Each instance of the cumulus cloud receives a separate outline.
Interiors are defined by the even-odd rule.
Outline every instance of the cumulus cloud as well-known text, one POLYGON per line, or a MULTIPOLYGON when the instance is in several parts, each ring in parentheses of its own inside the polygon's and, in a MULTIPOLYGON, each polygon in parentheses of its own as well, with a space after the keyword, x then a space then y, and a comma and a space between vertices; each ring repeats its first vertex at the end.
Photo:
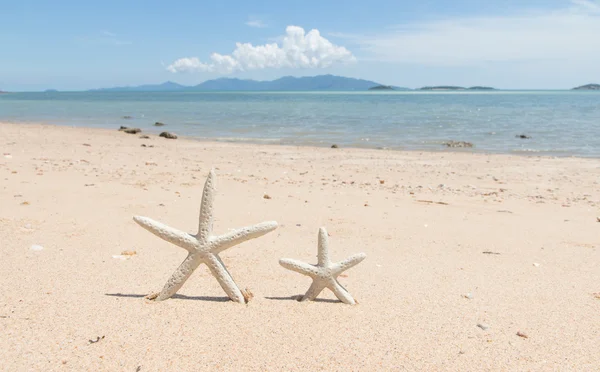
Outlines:
POLYGON ((361 59, 370 60, 436 66, 465 66, 486 63, 539 62, 568 62, 572 65, 578 62, 600 61, 600 1, 582 0, 573 0, 561 9, 543 9, 526 11, 508 16, 482 16, 436 20, 398 25, 385 32, 365 36, 342 34, 337 35, 351 45, 356 45, 361 54, 361 59))
POLYGON ((288 26, 285 33, 280 42, 255 46, 249 43, 236 43, 236 49, 229 55, 224 55, 217 53, 212 53, 209 62, 202 62, 198 57, 189 57, 178 59, 166 68, 172 72, 213 72, 225 74, 241 71, 255 70, 271 68, 325 68, 337 63, 354 62, 355 58, 351 52, 344 47, 335 45, 321 35, 319 31, 314 29, 306 33, 303 28, 295 26, 288 26))

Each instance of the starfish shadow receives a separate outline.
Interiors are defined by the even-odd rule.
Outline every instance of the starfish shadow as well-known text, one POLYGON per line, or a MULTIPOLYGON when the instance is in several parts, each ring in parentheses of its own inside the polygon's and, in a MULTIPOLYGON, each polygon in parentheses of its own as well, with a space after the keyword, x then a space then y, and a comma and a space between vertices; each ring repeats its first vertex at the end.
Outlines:
MULTIPOLYGON (((273 300, 281 301, 288 300, 293 300, 298 302, 302 299, 303 295, 299 293, 299 295, 288 296, 282 297, 265 297, 266 299, 273 300)), ((342 301, 335 299, 329 299, 317 298, 311 301, 315 302, 334 303, 341 303, 342 301)))
MULTIPOLYGON (((191 300, 199 301, 222 302, 228 302, 232 299, 223 296, 219 297, 211 296, 188 296, 179 294, 175 294, 172 298, 174 299, 191 300)), ((131 298, 143 298, 147 296, 143 294, 134 294, 112 293, 105 293, 106 296, 116 297, 131 298)))

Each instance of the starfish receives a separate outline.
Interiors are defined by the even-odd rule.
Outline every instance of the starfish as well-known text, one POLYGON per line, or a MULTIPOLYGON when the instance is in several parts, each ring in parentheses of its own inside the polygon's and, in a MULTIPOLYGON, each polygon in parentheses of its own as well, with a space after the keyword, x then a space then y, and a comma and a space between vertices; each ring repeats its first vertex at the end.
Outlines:
POLYGON ((280 259, 279 263, 285 268, 299 273, 311 277, 313 281, 306 294, 302 297, 300 301, 310 301, 315 299, 324 288, 328 288, 335 294, 338 299, 344 303, 352 305, 356 303, 352 296, 348 292, 336 279, 341 273, 358 264, 366 258, 366 254, 360 253, 354 255, 338 263, 332 263, 329 258, 328 235, 326 229, 322 227, 319 229, 318 240, 318 261, 317 265, 313 265, 291 259, 280 259))
POLYGON ((157 236, 188 251, 188 255, 164 286, 161 292, 146 297, 158 301, 165 300, 173 296, 181 287, 199 265, 205 263, 213 275, 231 300, 240 303, 245 303, 245 296, 236 284, 219 256, 221 252, 245 241, 259 237, 277 228, 277 222, 273 221, 260 223, 252 226, 241 228, 220 236, 212 236, 213 224, 213 210, 215 186, 215 172, 211 170, 205 184, 203 191, 200 212, 198 233, 194 235, 183 232, 146 217, 137 216, 133 217, 134 221, 157 236))

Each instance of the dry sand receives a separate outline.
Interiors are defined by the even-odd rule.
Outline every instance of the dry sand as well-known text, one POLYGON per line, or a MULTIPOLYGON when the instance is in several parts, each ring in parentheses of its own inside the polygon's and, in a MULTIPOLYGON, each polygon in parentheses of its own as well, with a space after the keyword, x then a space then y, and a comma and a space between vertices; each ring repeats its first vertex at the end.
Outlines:
POLYGON ((599 159, 525 157, 442 152, 438 153, 225 144, 157 138, 144 139, 117 131, 3 123, 0 132, 0 369, 49 371, 282 370, 507 370, 600 370, 600 170, 599 159), (204 265, 200 267, 173 299, 159 303, 148 302, 142 296, 160 290, 187 252, 153 236, 132 221, 132 215, 144 215, 195 234, 203 182, 212 166, 218 171, 215 233, 268 220, 279 221, 279 230, 223 252, 222 257, 239 286, 255 294, 249 305, 231 303, 204 265), (315 263, 318 227, 327 226, 333 261, 364 251, 369 257, 339 279, 359 302, 356 306, 341 305, 327 289, 318 302, 300 303, 291 298, 306 291, 311 280, 278 266, 282 256, 315 263), (128 260, 112 258, 126 250, 138 252, 128 260))

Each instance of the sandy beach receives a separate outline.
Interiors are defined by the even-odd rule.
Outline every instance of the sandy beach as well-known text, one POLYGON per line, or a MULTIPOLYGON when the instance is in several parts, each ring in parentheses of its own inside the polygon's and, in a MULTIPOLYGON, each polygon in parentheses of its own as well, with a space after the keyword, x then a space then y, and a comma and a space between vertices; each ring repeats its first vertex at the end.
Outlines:
POLYGON ((537 370, 598 371, 600 362, 600 159, 529 157, 448 152, 433 153, 238 144, 164 139, 151 134, 149 140, 119 131, 0 122, 0 371, 74 371, 257 370, 320 371, 428 370, 495 371, 537 370), (163 302, 146 301, 143 296, 160 290, 187 252, 150 234, 131 220, 134 215, 146 216, 191 233, 196 233, 202 187, 211 167, 218 176, 215 209, 215 233, 270 220, 279 222, 278 230, 225 251, 221 256, 238 285, 254 294, 246 306, 231 302, 204 265, 197 270, 174 298, 163 302), (364 262, 346 272, 339 280, 358 301, 356 306, 343 305, 326 289, 315 303, 298 302, 295 297, 306 292, 311 279, 281 268, 277 260, 286 257, 316 264, 317 233, 320 226, 327 227, 332 258, 335 262, 362 251, 368 255, 364 262), (125 251, 137 252, 127 259, 113 258, 125 251))

